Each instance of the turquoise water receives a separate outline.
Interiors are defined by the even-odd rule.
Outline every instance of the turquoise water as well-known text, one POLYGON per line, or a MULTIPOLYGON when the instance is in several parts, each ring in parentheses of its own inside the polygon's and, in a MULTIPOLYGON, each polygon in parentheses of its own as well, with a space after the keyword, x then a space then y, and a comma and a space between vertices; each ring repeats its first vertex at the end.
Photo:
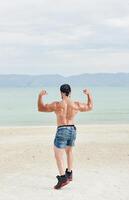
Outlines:
MULTIPOLYGON (((0 88, 0 126, 14 126, 21 125, 19 126, 30 125, 55 125, 56 121, 56 117, 55 117, 54 113, 41 113, 37 111, 37 102, 38 94, 42 88, 0 88)), ((98 124, 107 123, 129 123, 129 88, 117 87, 93 87, 95 88, 90 88, 92 92, 94 99, 94 107, 93 111, 85 113, 79 113, 75 120, 76 124, 95 124, 100 123, 98 124)), ((56 100, 60 100, 59 88, 53 87, 45 87, 49 95, 45 97, 44 100, 49 103, 56 100)), ((74 87, 72 91, 72 98, 79 101, 84 102, 86 99, 82 92, 83 88, 81 87, 74 87)))

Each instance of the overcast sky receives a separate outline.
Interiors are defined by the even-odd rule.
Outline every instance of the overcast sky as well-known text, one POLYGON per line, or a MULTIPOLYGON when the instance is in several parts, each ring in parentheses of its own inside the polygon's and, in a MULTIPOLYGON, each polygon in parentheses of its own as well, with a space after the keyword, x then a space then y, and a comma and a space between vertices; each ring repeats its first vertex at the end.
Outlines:
POLYGON ((11 73, 20 74, 55 74, 68 75, 85 73, 108 72, 129 72, 129 0, 49 0, 1 0, 0 3, 0 74, 7 74, 11 73))

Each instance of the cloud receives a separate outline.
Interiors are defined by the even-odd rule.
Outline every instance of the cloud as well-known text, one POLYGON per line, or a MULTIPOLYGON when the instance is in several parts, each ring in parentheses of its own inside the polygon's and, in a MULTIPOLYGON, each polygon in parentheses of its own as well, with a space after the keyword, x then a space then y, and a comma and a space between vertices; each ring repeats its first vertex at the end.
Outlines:
POLYGON ((34 31, 34 33, 21 31, 17 32, 19 31, 12 32, 14 31, 6 32, 4 31, 0 33, 0 37, 1 39, 0 43, 3 44, 8 44, 8 45, 12 44, 19 45, 17 44, 32 45, 42 45, 46 46, 61 45, 69 45, 80 41, 84 39, 89 39, 94 33, 94 31, 90 30, 89 30, 84 27, 79 26, 79 28, 75 27, 73 29, 69 29, 69 31, 61 31, 57 32, 56 30, 52 32, 36 34, 34 31))
POLYGON ((127 16, 123 18, 115 18, 109 19, 107 20, 107 24, 115 28, 117 27, 120 28, 128 28, 129 31, 129 16, 127 16))
MULTIPOLYGON (((66 1, 52 0, 21 0, 23 1, 15 0, 11 1, 7 0, 1 2, 0 11, 0 67, 0 73, 11 71, 23 71, 25 65, 25 70, 32 74, 36 69, 43 73, 44 71, 41 66, 47 65, 46 72, 47 74, 48 67, 50 72, 54 68, 58 71, 64 72, 69 65, 76 66, 76 72, 78 67, 83 73, 85 70, 85 63, 89 66, 91 71, 95 71, 99 70, 99 66, 104 67, 103 71, 108 71, 109 65, 117 71, 122 70, 127 70, 127 66, 128 62, 127 55, 129 51, 129 43, 128 45, 129 37, 129 7, 128 0, 121 1, 119 0, 93 0, 89 1, 81 0, 64 0, 66 1), (100 61, 100 56, 102 53, 101 62, 100 61), (123 59, 127 59, 126 63, 123 59), (63 68, 59 69, 60 65, 63 68), (123 67, 117 67, 118 65, 123 67), (105 55, 112 55, 108 56, 105 55)), ((71 72, 74 71, 73 66, 71 72)))

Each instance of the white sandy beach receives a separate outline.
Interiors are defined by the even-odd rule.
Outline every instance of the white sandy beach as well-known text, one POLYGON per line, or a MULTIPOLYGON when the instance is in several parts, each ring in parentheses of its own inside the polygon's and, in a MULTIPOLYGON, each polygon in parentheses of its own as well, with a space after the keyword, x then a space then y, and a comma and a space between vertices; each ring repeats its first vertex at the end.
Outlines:
POLYGON ((88 125, 84 126, 77 126, 77 134, 76 145, 74 148, 74 181, 60 190, 54 190, 53 187, 57 182, 56 178, 55 178, 58 173, 53 151, 53 142, 56 130, 56 127, 1 127, 0 130, 0 200, 50 200, 48 199, 57 200, 68 200, 72 199, 77 200, 129 200, 129 125, 88 125))

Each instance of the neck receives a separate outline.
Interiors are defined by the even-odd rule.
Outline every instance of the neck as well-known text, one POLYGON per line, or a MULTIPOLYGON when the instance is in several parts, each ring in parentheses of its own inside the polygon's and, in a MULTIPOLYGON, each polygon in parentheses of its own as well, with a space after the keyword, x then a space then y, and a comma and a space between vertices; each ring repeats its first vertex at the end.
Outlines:
POLYGON ((62 96, 63 101, 64 100, 67 100, 71 97, 67 96, 62 96))

